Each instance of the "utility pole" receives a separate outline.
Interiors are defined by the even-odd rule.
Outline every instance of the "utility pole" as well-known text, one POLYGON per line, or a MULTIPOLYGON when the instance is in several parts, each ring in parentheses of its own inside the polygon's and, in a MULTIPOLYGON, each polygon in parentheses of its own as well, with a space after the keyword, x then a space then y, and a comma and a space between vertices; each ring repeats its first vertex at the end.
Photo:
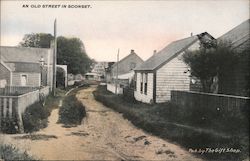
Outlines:
POLYGON ((118 73, 119 59, 119 50, 118 48, 117 61, 116 71, 116 75, 115 88, 115 94, 117 94, 118 84, 118 73))
POLYGON ((56 94, 56 90, 55 92, 56 86, 56 72, 57 56, 57 43, 56 28, 57 28, 56 24, 57 22, 55 18, 54 25, 54 46, 53 61, 53 84, 52 88, 53 96, 57 95, 56 94))

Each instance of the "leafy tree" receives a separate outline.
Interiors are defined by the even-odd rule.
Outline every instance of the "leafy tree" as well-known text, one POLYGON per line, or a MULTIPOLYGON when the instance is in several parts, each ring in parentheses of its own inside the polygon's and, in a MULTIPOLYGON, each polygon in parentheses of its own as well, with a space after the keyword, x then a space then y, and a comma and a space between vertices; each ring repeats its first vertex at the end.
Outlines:
POLYGON ((84 45, 82 41, 78 38, 66 38, 61 36, 57 38, 57 60, 58 64, 64 64, 68 65, 68 71, 69 73, 78 74, 83 74, 87 72, 90 68, 90 66, 92 63, 91 59, 90 59, 86 53, 84 45))
POLYGON ((220 78, 224 75, 229 72, 232 72, 234 67, 236 64, 238 59, 238 55, 231 49, 229 43, 221 42, 214 47, 212 48, 201 47, 199 50, 193 51, 186 51, 184 55, 183 54, 184 61, 190 68, 191 76, 193 76, 199 79, 200 79, 203 91, 204 92, 213 92, 211 87, 217 78, 220 82, 220 78))
MULTIPOLYGON (((78 38, 68 38, 61 36, 57 38, 57 63, 60 64, 64 64, 68 66, 68 71, 69 73, 78 74, 82 74, 86 73, 90 69, 90 65, 93 63, 86 53, 84 45, 82 41, 78 38)), ((27 47, 48 48, 50 48, 50 44, 51 42, 54 38, 51 34, 45 33, 33 33, 29 34, 26 34, 23 39, 21 43, 20 41, 20 46, 27 47)))
POLYGON ((33 33, 29 34, 26 34, 23 39, 20 43, 19 45, 24 47, 28 47, 45 48, 50 48, 50 45, 51 41, 55 38, 50 34, 44 33, 33 33))

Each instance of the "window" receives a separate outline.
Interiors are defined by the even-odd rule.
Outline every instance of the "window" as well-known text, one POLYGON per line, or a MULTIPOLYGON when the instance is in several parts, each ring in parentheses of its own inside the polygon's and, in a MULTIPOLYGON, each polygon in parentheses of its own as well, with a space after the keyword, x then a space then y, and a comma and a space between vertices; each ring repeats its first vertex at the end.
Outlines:
POLYGON ((148 78, 148 74, 146 73, 143 75, 145 76, 144 83, 144 94, 147 95, 147 86, 148 78))
POLYGON ((141 73, 140 86, 140 90, 142 94, 143 92, 143 73, 141 73))
POLYGON ((130 64, 130 70, 134 69, 136 67, 136 63, 132 62, 130 64))
POLYGON ((27 84, 27 75, 21 75, 21 83, 20 81, 21 86, 26 86, 27 84))

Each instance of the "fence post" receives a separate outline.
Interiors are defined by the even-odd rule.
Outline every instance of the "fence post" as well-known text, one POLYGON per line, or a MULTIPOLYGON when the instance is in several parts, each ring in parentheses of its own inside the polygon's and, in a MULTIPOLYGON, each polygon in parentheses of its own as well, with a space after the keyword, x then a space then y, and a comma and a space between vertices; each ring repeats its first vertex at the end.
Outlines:
POLYGON ((23 121, 22 120, 22 115, 18 108, 18 106, 19 108, 21 103, 19 98, 17 97, 16 103, 16 107, 14 108, 16 108, 15 112, 16 110, 16 115, 17 119, 16 117, 18 126, 19 133, 24 133, 23 121))

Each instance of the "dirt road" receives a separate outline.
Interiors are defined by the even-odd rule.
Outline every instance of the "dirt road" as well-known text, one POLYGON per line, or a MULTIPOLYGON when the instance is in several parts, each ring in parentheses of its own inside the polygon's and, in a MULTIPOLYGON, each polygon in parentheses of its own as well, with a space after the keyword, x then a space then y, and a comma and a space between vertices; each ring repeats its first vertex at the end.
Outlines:
POLYGON ((32 138, 36 140, 24 139, 26 137, 30 138, 30 136, 24 135, 0 135, 0 142, 13 144, 39 159, 52 160, 172 160, 185 160, 190 161, 201 160, 192 155, 178 146, 151 135, 135 127, 127 120, 123 118, 121 114, 117 113, 94 100, 92 93, 95 88, 92 87, 79 91, 77 96, 86 107, 87 116, 83 121, 82 125, 70 128, 65 128, 61 125, 56 123, 58 118, 58 110, 53 110, 49 119, 49 126, 41 131, 32 134, 32 138))

